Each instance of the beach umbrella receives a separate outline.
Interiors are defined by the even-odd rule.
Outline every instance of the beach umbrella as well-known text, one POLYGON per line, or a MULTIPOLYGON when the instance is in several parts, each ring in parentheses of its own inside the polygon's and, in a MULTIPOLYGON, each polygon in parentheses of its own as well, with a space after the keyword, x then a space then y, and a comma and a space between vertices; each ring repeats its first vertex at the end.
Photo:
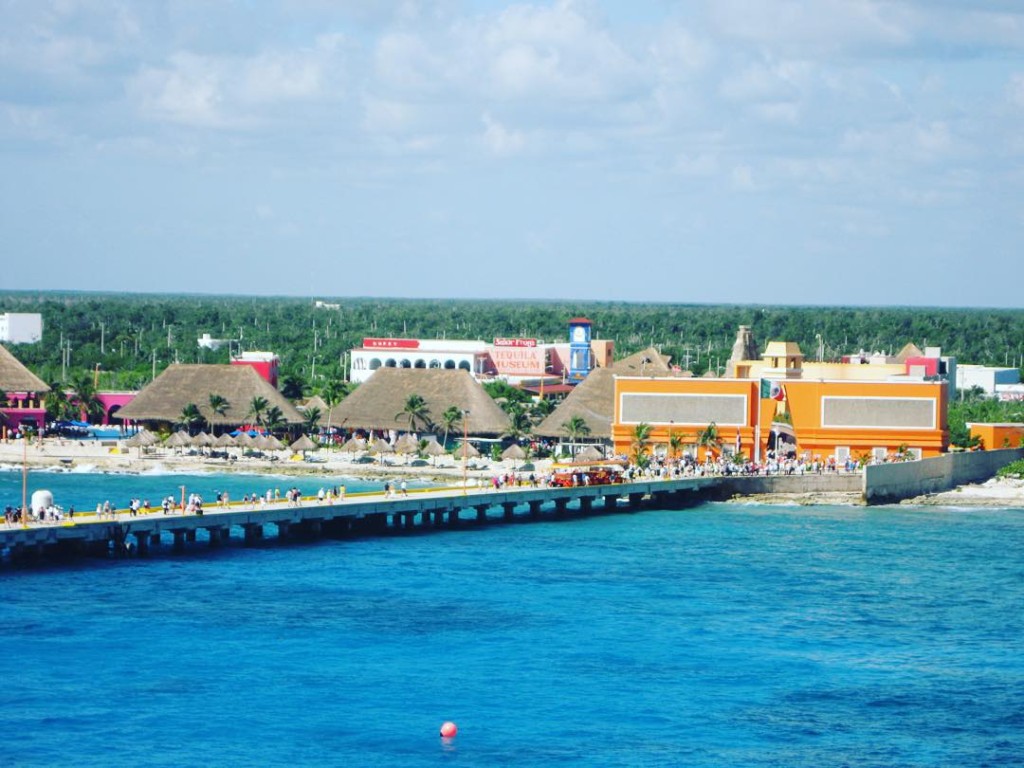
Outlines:
POLYGON ((602 452, 594 446, 589 446, 577 454, 577 460, 586 461, 595 461, 602 460, 604 457, 602 452))
POLYGON ((406 434, 399 438, 394 447, 396 453, 407 456, 418 453, 419 447, 419 443, 417 439, 410 434, 406 434))
POLYGON ((370 445, 369 450, 371 454, 379 455, 381 458, 382 465, 384 461, 384 454, 394 452, 394 447, 389 443, 381 438, 379 438, 370 445))
POLYGON ((214 438, 203 430, 196 435, 192 437, 191 442, 192 445, 201 447, 210 446, 215 442, 215 438, 214 438))
POLYGON ((269 435, 267 438, 268 450, 283 450, 285 446, 280 439, 273 435, 269 435))
POLYGON ((476 458, 480 456, 479 451, 471 444, 467 442, 464 443, 460 443, 454 452, 455 457, 466 459, 471 458, 476 458))
POLYGON ((237 445, 237 442, 235 437, 228 433, 224 433, 215 440, 214 445, 216 447, 222 448, 233 447, 237 445))
POLYGON ((189 444, 190 439, 186 433, 178 431, 172 434, 167 440, 165 444, 167 447, 178 448, 184 447, 189 444))
POLYGON ((307 435, 303 435, 289 446, 292 451, 296 452, 314 450, 318 447, 316 443, 310 439, 307 435))
POLYGON ((125 442, 127 447, 147 447, 154 444, 158 439, 153 433, 146 431, 139 431, 125 442))
POLYGON ((366 440, 361 438, 352 437, 341 446, 341 451, 347 453, 355 453, 366 450, 367 446, 366 440))
POLYGON ((240 432, 235 438, 235 442, 236 446, 244 448, 253 448, 255 443, 254 439, 246 432, 240 432))
POLYGON ((255 447, 262 451, 273 450, 273 442, 270 436, 266 435, 261 435, 255 439, 255 447))
POLYGON ((446 451, 442 445, 433 438, 429 438, 423 452, 434 458, 434 462, 436 466, 436 458, 441 455, 444 455, 446 451))
POLYGON ((526 451, 515 442, 502 452, 501 457, 505 460, 513 460, 513 470, 515 467, 515 461, 526 459, 526 451))

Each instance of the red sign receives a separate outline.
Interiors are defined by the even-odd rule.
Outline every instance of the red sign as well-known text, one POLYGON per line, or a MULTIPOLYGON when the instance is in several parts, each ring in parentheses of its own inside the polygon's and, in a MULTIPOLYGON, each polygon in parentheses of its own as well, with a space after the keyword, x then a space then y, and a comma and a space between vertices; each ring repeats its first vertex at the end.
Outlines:
POLYGON ((521 338, 494 338, 494 347, 536 348, 537 344, 537 339, 521 338))
POLYGON ((370 349, 418 349, 420 344, 419 340, 413 339, 377 338, 364 338, 363 347, 370 349))

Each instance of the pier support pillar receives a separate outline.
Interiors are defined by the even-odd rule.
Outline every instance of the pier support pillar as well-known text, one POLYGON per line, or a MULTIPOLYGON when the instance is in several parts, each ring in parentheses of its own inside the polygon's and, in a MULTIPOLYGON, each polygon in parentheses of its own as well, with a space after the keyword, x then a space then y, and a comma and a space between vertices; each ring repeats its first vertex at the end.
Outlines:
POLYGON ((503 502, 501 506, 502 506, 503 510, 503 516, 506 521, 512 521, 514 518, 514 509, 516 505, 514 502, 503 502))
POLYGON ((191 542, 195 542, 197 537, 197 533, 196 529, 187 529, 186 532, 186 541, 191 542))
POLYGON ((206 528, 209 536, 209 546, 212 548, 216 548, 221 546, 226 538, 227 529, 222 527, 206 528))
POLYGON ((593 498, 588 496, 580 497, 579 501, 580 505, 580 513, 584 515, 588 515, 592 513, 592 508, 593 498))
POLYGON ((643 498, 643 494, 637 493, 632 493, 628 495, 629 500, 628 504, 629 508, 635 510, 640 508, 642 503, 643 498))
POLYGON ((159 546, 161 542, 161 537, 158 532, 150 534, 150 545, 155 546, 159 546))
POLYGON ((147 533, 138 533, 134 534, 136 541, 136 549, 139 556, 145 556, 149 554, 150 535, 147 533))
POLYGON ((476 520, 478 523, 482 523, 486 521, 488 505, 478 505, 473 508, 476 510, 476 520))
POLYGON ((259 542, 263 537, 263 528, 262 524, 256 523, 248 523, 243 524, 244 534, 244 541, 247 546, 252 546, 259 542))
POLYGON ((606 511, 615 511, 617 506, 617 501, 618 497, 614 495, 607 495, 603 497, 603 505, 606 511))
POLYGON ((535 519, 540 517, 541 511, 542 502, 539 500, 531 500, 529 503, 529 513, 531 517, 535 519))
POLYGON ((557 516, 561 516, 565 515, 567 502, 567 499, 562 497, 554 499, 555 507, 555 512, 557 516))
POLYGON ((175 552, 179 552, 184 551, 186 539, 186 531, 183 529, 176 529, 172 531, 174 539, 173 548, 175 552))
POLYGON ((288 538, 290 531, 290 521, 274 521, 277 529, 277 536, 279 540, 284 540, 288 538))

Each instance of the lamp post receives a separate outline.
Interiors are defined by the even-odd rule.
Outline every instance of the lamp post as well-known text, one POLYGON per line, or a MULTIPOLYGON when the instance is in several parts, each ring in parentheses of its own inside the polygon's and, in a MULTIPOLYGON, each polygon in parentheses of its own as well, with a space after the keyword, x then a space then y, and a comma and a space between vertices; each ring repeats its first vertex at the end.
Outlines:
POLYGON ((468 485, 468 419, 470 412, 467 408, 462 410, 463 432, 463 441, 462 445, 463 451, 463 494, 466 495, 468 485))

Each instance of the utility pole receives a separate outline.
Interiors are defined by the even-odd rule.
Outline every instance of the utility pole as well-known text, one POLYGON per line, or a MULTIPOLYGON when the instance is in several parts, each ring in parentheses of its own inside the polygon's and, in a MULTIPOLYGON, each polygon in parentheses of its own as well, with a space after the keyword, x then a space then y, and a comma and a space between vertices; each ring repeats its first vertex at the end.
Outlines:
POLYGON ((155 347, 152 352, 152 376, 151 380, 155 379, 156 375, 156 352, 155 347))
POLYGON ((101 321, 99 324, 101 332, 101 355, 105 355, 105 323, 101 321))

